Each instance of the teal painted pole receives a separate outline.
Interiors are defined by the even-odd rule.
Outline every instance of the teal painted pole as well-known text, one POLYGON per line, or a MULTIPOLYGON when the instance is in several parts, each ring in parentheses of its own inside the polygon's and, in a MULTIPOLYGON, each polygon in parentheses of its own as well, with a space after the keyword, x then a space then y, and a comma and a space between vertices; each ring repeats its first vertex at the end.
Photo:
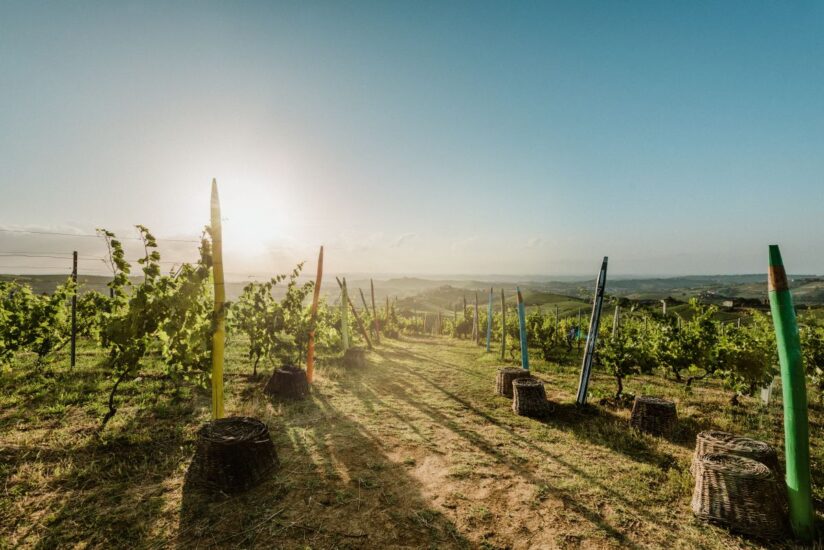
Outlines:
POLYGON ((519 324, 522 369, 529 370, 527 339, 525 315, 525 307, 521 292, 518 286, 516 287, 519 324))
POLYGON ((579 406, 585 405, 595 350, 605 289, 608 261, 608 257, 604 257, 596 284, 596 289, 593 304, 593 308, 586 342, 585 353, 583 360, 577 393, 576 402, 579 406))
POLYGON ((806 389, 799 334, 792 296, 778 245, 769 245, 768 291, 775 331, 781 370, 784 410, 786 479, 791 527, 796 537, 804 541, 812 541, 814 534, 814 516, 811 494, 811 480, 809 456, 809 432, 806 389))
POLYGON ((490 288, 488 304, 487 332, 486 343, 486 351, 489 352, 491 351, 492 322, 493 318, 493 289, 491 286, 490 288))

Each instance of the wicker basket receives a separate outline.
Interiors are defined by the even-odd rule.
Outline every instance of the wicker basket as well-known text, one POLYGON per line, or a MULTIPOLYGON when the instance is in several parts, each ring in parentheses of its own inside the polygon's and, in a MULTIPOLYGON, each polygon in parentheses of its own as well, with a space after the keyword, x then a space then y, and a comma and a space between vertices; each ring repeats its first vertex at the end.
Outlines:
POLYGON ((227 493, 235 493, 247 490, 259 484, 278 464, 278 459, 268 430, 265 424, 257 419, 246 417, 228 417, 206 423, 198 430, 196 451, 191 466, 191 473, 196 481, 209 490, 227 493))
POLYGON ((309 394, 309 386, 306 373, 303 369, 293 366, 285 366, 276 369, 265 385, 264 389, 264 393, 272 397, 295 399, 303 399, 309 394))
POLYGON ((753 459, 766 465, 773 473, 777 481, 782 478, 776 450, 767 443, 752 439, 734 435, 726 432, 710 430, 699 433, 696 439, 696 446, 690 471, 695 475, 696 464, 704 455, 722 453, 753 459))
POLYGON ((659 398, 647 396, 639 396, 634 400, 630 422, 631 426, 643 432, 658 436, 671 434, 677 421, 677 416, 675 403, 671 401, 659 398))
POLYGON ((521 368, 503 367, 498 370, 496 382, 496 393, 499 395, 512 398, 513 396, 512 382, 517 379, 531 377, 529 370, 521 368))
POLYGON ((512 382, 513 394, 513 399, 512 408, 515 413, 522 416, 537 418, 545 417, 551 410, 550 404, 546 399, 545 389, 542 381, 529 377, 527 378, 517 378, 512 382))
POLYGON ((725 526, 732 531, 767 539, 783 538, 787 532, 787 520, 778 486, 771 470, 762 463, 748 458, 732 455, 715 453, 704 455, 695 465, 695 487, 691 504, 693 512, 699 519, 725 526))

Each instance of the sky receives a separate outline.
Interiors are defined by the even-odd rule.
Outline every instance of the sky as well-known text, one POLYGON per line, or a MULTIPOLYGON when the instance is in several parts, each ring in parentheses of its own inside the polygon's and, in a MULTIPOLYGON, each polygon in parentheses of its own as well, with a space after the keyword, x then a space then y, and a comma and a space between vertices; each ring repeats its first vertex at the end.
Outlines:
MULTIPOLYGON (((91 234, 101 226, 133 239, 135 224, 148 225, 159 238, 194 240, 208 221, 210 182, 216 177, 221 195, 227 273, 236 278, 286 272, 299 260, 313 267, 319 245, 325 245, 327 270, 337 273, 563 275, 595 275, 605 254, 616 276, 766 272, 767 244, 779 243, 790 272, 824 274, 824 2, 420 2, 4 2, 0 9, 0 272, 61 272, 71 249, 80 251, 80 273, 105 273, 100 239, 23 232, 91 234)), ((196 258, 196 243, 161 241, 163 259, 172 262, 196 258)), ((129 241, 130 259, 138 257, 137 241, 129 241)))

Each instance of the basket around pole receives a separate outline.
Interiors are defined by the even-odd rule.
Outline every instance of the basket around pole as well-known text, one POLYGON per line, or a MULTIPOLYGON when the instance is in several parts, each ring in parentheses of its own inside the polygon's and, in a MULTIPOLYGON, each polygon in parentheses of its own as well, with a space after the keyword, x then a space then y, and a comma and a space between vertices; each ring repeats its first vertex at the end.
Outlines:
POLYGON ((700 519, 725 526, 732 531, 767 539, 781 538, 787 534, 787 518, 781 503, 780 491, 774 475, 768 467, 759 462, 748 458, 726 454, 716 453, 704 455, 695 465, 696 480, 691 505, 694 514, 700 519))
POLYGON ((546 398, 545 389, 542 381, 530 377, 528 378, 517 378, 512 382, 513 394, 512 410, 518 415, 536 418, 544 417, 550 412, 550 405, 546 398))
POLYGON ((278 466, 278 459, 268 430, 265 424, 259 420, 248 417, 228 417, 206 423, 197 431, 197 448, 191 466, 194 479, 208 489, 216 492, 235 493, 247 490, 259 484, 271 472, 278 466))
POLYGON ((303 399, 309 394, 309 386, 305 371, 298 367, 286 365, 274 371, 264 387, 264 393, 271 397, 276 397, 294 399, 303 399))
POLYGON ((647 396, 637 396, 633 404, 630 422, 631 426, 643 432, 658 436, 670 434, 674 428, 677 421, 677 416, 675 403, 671 401, 659 398, 647 396))
POLYGON ((690 471, 695 475, 696 464, 704 455, 721 453, 745 457, 758 461, 767 466, 773 473, 776 479, 781 479, 782 474, 779 464, 776 450, 767 443, 749 438, 739 436, 721 431, 711 430, 701 432, 697 435, 695 451, 690 471))
POLYGON ((511 398, 513 397, 513 393, 512 382, 517 379, 522 378, 530 378, 531 376, 529 371, 522 368, 504 367, 498 370, 496 382, 496 393, 499 395, 511 398))

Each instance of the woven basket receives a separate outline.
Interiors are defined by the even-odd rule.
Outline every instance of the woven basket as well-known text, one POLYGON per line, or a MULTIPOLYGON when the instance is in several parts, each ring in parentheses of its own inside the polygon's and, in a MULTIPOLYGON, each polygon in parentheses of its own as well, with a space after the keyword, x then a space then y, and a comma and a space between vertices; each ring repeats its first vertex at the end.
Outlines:
POLYGON ((696 446, 690 471, 695 475, 696 464, 704 455, 722 453, 753 459, 767 466, 773 473, 776 480, 781 479, 781 473, 776 450, 767 443, 749 438, 734 435, 726 432, 712 430, 699 433, 696 439, 696 446))
POLYGON ((543 382, 530 377, 528 378, 517 378, 512 382, 513 394, 512 410, 518 415, 536 418, 540 418, 545 416, 551 411, 551 407, 546 398, 545 390, 543 382))
POLYGON ((732 531, 767 539, 783 538, 787 532, 787 520, 777 483, 770 469, 762 463, 748 458, 725 454, 705 454, 695 465, 696 480, 691 505, 693 512, 699 519, 725 526, 732 531))
POLYGON ((276 369, 268 381, 264 388, 264 393, 272 397, 276 397, 294 399, 303 399, 309 394, 309 386, 306 373, 303 369, 293 366, 284 366, 279 369, 276 369))
POLYGON ((531 376, 529 371, 522 368, 505 367, 499 369, 498 372, 496 382, 496 393, 499 395, 511 398, 513 397, 512 381, 521 378, 530 378, 531 376))
POLYGON ((265 424, 257 419, 246 417, 229 417, 205 423, 197 432, 197 447, 191 466, 193 478, 207 489, 227 493, 235 493, 247 490, 259 484, 278 464, 278 459, 268 430, 265 424))
POLYGON ((631 426, 643 432, 658 436, 671 434, 677 421, 677 416, 675 403, 671 401, 659 398, 647 396, 637 396, 634 401, 630 421, 631 426))

